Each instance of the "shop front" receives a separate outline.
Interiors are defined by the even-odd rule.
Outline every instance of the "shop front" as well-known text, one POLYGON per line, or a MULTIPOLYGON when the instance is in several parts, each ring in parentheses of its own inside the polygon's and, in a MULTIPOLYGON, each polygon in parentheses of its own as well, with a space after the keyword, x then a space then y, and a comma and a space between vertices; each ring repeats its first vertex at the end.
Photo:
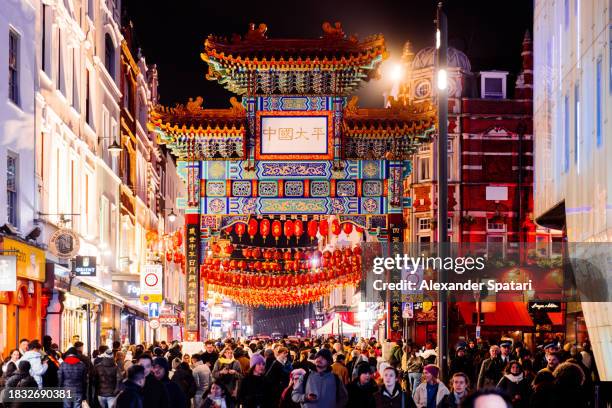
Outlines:
POLYGON ((21 338, 34 339, 41 339, 42 333, 42 283, 45 279, 45 255, 44 250, 13 238, 2 237, 0 251, 3 256, 15 257, 16 274, 8 277, 7 281, 15 282, 14 291, 0 291, 0 350, 3 356, 12 348, 16 348, 21 338))

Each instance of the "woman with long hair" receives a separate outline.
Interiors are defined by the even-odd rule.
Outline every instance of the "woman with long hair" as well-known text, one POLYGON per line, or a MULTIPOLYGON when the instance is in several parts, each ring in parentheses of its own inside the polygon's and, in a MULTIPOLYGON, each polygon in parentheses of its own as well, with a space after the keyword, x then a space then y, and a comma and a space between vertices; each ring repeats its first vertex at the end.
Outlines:
POLYGON ((204 393, 202 402, 198 408, 235 408, 235 403, 233 399, 224 384, 223 384, 216 380, 213 380, 207 391, 204 393))

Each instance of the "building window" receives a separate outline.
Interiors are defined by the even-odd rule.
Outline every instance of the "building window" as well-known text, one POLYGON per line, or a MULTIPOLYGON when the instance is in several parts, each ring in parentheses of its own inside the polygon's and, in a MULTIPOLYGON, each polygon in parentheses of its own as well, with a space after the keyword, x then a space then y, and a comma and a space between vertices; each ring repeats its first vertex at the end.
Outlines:
POLYGON ((569 13, 570 6, 569 2, 571 1, 569 0, 564 0, 564 28, 567 29, 568 29, 569 25, 570 11, 569 13))
POLYGON ((576 167, 578 171, 580 166, 579 160, 580 152, 580 101, 579 93, 580 91, 579 84, 576 84, 574 88, 574 162, 576 167))
POLYGON ((42 6, 41 20, 42 20, 42 30, 41 52, 41 56, 42 70, 50 76, 50 66, 51 42, 52 38, 51 31, 52 23, 51 25, 50 7, 43 3, 42 6))
POLYGON ((506 82, 507 72, 498 71, 494 71, 486 72, 480 72, 481 78, 481 98, 492 99, 506 99, 506 82))
POLYGON ((72 55, 72 91, 71 95, 72 101, 72 107, 78 112, 80 112, 79 87, 79 83, 80 73, 79 69, 77 49, 74 47, 72 55))
POLYGON ((18 106, 20 104, 19 95, 19 38, 18 34, 11 30, 9 30, 9 59, 8 63, 9 73, 9 84, 8 95, 10 100, 18 106))
POLYGON ((490 221, 491 220, 487 221, 487 231, 490 232, 505 232, 506 230, 506 224, 502 222, 498 222, 490 221))
POLYGON ((17 207, 18 166, 18 156, 10 152, 7 156, 7 174, 6 172, 7 180, 7 219, 10 224, 18 228, 17 207))
POLYGON ((596 64, 596 143, 597 147, 600 147, 602 143, 602 91, 601 87, 602 65, 602 59, 603 58, 599 57, 596 64))
POLYGON ((86 91, 85 108, 86 110, 85 114, 86 118, 86 122, 92 129, 94 128, 93 123, 93 117, 91 103, 91 94, 90 87, 91 83, 90 78, 90 70, 86 68, 86 83, 85 85, 86 91))
POLYGON ((107 33, 105 36, 105 66, 110 76, 114 79, 115 77, 115 48, 111 36, 107 33))
POLYGON ((431 228, 430 218, 419 218, 419 231, 429 231, 431 228))
POLYGON ((453 220, 452 217, 448 217, 447 220, 447 229, 448 231, 452 231, 453 220))
POLYGON ((430 175, 430 157, 420 157, 418 160, 419 165, 418 170, 418 182, 423 181, 430 180, 431 176, 430 175))
POLYGON ((567 94, 564 99, 564 170, 565 172, 569 171, 570 155, 570 143, 569 128, 570 124, 569 111, 569 97, 567 94))
POLYGON ((88 0, 87 13, 88 16, 93 22, 94 18, 94 0, 88 0))
POLYGON ((430 152, 431 144, 429 143, 425 143, 421 145, 420 145, 418 149, 418 152, 421 153, 428 153, 430 152))

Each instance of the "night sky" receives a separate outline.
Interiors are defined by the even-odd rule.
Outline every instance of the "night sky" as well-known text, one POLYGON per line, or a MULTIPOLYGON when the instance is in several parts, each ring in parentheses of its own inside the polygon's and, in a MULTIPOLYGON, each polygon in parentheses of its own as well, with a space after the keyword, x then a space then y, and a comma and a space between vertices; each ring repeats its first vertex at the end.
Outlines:
MULTIPOLYGON (((382 33, 385 37, 390 55, 387 65, 399 59, 403 43, 410 39, 415 51, 433 44, 434 34, 435 1, 417 0, 392 1, 386 0, 316 0, 305 1, 275 0, 242 2, 214 0, 169 2, 165 0, 124 0, 127 16, 134 24, 137 46, 141 48, 148 64, 157 63, 159 75, 161 103, 170 105, 200 94, 204 99, 204 107, 229 107, 229 94, 216 82, 205 80, 207 67, 198 54, 203 51, 204 41, 208 34, 229 36, 233 33, 245 34, 249 22, 264 23, 268 25, 268 38, 295 38, 318 37, 322 35, 321 25, 325 21, 340 21, 346 34, 357 34, 360 39, 372 34, 382 33)), ((533 17, 533 0, 484 1, 476 0, 449 0, 444 3, 448 17, 450 45, 464 51, 469 58, 474 72, 488 69, 507 70, 516 75, 520 68, 521 42, 526 29, 532 31, 533 17)), ((382 92, 391 84, 383 79, 363 85, 359 93, 361 106, 376 106, 382 104, 382 92)))

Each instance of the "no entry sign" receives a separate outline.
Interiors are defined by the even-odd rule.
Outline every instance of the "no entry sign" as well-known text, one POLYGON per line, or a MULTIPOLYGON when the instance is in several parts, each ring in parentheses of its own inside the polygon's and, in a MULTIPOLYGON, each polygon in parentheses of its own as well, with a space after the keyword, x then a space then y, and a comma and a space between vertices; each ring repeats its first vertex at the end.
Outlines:
POLYGON ((141 294, 140 298, 143 303, 149 303, 153 302, 160 303, 162 300, 162 264, 148 264, 143 266, 140 278, 141 294))

